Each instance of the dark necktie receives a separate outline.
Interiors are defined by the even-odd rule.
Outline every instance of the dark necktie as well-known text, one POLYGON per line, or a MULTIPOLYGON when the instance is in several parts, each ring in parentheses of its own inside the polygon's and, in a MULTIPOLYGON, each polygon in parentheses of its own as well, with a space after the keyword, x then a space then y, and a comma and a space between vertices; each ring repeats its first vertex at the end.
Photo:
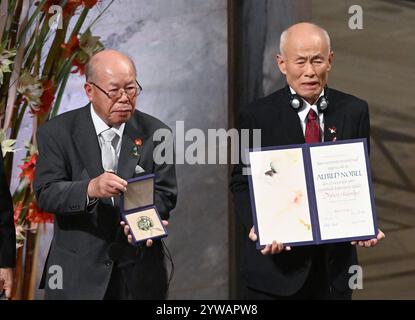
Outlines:
POLYGON ((319 123, 319 119, 316 113, 313 109, 310 109, 309 114, 308 112, 307 119, 305 133, 305 142, 308 143, 317 143, 321 141, 321 136, 319 123))

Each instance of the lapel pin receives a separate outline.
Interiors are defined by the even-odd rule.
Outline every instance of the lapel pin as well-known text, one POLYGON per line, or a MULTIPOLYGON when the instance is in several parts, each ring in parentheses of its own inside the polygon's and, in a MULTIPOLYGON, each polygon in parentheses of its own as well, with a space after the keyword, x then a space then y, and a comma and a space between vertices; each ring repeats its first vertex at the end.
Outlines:
POLYGON ((138 147, 142 145, 142 139, 138 137, 138 139, 137 137, 134 141, 134 144, 138 147))
POLYGON ((141 138, 137 137, 134 141, 134 145, 132 151, 132 155, 135 157, 139 157, 138 148, 138 147, 142 146, 142 142, 143 143, 141 138))

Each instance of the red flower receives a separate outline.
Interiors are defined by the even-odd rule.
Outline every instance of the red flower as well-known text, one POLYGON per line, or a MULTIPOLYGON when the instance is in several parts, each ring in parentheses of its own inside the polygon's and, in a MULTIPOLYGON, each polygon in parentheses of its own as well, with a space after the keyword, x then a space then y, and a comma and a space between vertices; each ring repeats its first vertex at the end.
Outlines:
POLYGON ((54 84, 52 80, 46 80, 41 84, 43 84, 43 88, 44 90, 40 99, 41 99, 41 106, 40 108, 41 112, 45 113, 49 112, 50 109, 55 98, 54 91, 55 91, 54 84))
POLYGON ((26 177, 31 185, 34 177, 37 158, 37 154, 35 153, 30 157, 28 161, 18 167, 22 169, 22 172, 19 177, 21 178, 26 177))
POLYGON ((33 223, 43 224, 48 223, 53 223, 54 219, 54 218, 53 214, 49 213, 43 212, 39 209, 36 203, 35 199, 33 199, 29 206, 28 213, 26 217, 26 220, 33 223))
POLYGON ((90 9, 96 5, 98 1, 99 0, 83 0, 82 3, 84 6, 85 7, 90 9))
POLYGON ((141 146, 142 144, 142 139, 141 138, 137 138, 134 140, 134 144, 137 146, 141 146))
POLYGON ((43 92, 40 98, 41 103, 39 109, 34 110, 32 108, 31 113, 35 115, 44 114, 48 113, 50 109, 55 98, 55 94, 54 96, 55 91, 54 87, 53 82, 52 80, 45 80, 42 82, 43 92))
POLYGON ((63 9, 63 14, 65 17, 72 16, 75 14, 76 10, 82 3, 82 1, 80 0, 68 0, 63 9))
MULTIPOLYGON (((79 51, 81 50, 79 40, 78 38, 75 34, 70 40, 68 43, 60 45, 64 49, 63 54, 64 58, 69 58, 75 51, 79 51)), ((79 54, 72 60, 72 65, 76 67, 75 69, 71 71, 71 73, 75 73, 79 72, 81 76, 85 74, 85 63, 79 60, 78 58, 79 54)))
MULTIPOLYGON (((96 5, 98 1, 99 0, 68 0, 62 10, 63 14, 64 17, 68 17, 74 15, 78 7, 82 5, 87 8, 90 9, 96 5)), ((44 12, 48 14, 49 14, 49 10, 51 6, 58 5, 56 6, 61 6, 61 0, 47 0, 42 10, 44 12)), ((39 5, 40 0, 35 3, 36 6, 39 5)))
POLYGON ((85 73, 85 64, 79 61, 75 58, 72 64, 77 68, 73 70, 72 69, 71 73, 80 73, 80 75, 84 75, 85 73))
POLYGON ((73 36, 72 36, 69 42, 65 44, 63 44, 60 46, 64 49, 63 54, 65 58, 67 58, 71 56, 74 51, 80 49, 78 37, 75 35, 73 36))

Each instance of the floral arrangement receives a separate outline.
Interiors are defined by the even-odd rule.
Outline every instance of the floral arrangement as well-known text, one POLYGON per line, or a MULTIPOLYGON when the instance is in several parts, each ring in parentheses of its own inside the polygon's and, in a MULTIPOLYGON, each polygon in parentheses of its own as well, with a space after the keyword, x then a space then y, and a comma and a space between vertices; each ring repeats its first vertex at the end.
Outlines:
POLYGON ((31 298, 30 293, 33 289, 28 285, 34 275, 30 271, 34 265, 34 256, 38 240, 39 226, 43 224, 53 222, 53 214, 41 211, 37 206, 32 186, 37 160, 36 129, 49 119, 57 115, 68 79, 71 73, 83 74, 85 65, 93 54, 104 48, 98 37, 92 35, 91 28, 113 2, 109 0, 105 7, 97 0, 44 0, 40 1, 18 0, 2 0, 0 4, 0 139, 2 155, 5 159, 6 174, 10 184, 17 139, 26 139, 26 156, 18 167, 21 171, 18 184, 13 196, 18 251, 16 273, 17 283, 15 297, 24 299, 31 298), (32 119, 32 137, 18 137, 24 116, 29 113, 32 119), (89 13, 95 6, 99 7, 96 16, 88 26, 83 26, 89 13))

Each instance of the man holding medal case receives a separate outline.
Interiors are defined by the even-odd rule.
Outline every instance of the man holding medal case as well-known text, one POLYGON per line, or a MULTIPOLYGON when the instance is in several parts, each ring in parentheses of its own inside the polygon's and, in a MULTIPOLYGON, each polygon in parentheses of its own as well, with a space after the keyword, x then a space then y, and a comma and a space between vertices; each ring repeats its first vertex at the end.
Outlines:
POLYGON ((167 225, 167 219, 177 203, 177 186, 174 164, 160 163, 153 159, 154 149, 162 142, 166 144, 173 142, 171 130, 159 120, 134 108, 142 89, 136 78, 136 67, 131 59, 114 50, 104 50, 93 56, 87 65, 86 74, 85 92, 90 102, 87 106, 65 113, 50 120, 38 130, 37 136, 39 155, 34 185, 39 208, 55 214, 54 234, 40 285, 45 289, 45 299, 164 299, 167 295, 168 284, 163 243, 158 239, 134 243, 129 227, 121 219, 125 197, 133 186, 149 181, 145 206, 151 205, 153 217, 145 217, 149 229, 158 218, 161 228, 167 225), (61 289, 53 286, 54 274, 50 271, 52 266, 62 267, 63 284, 61 289), (162 141, 153 141, 153 134, 161 129, 171 133, 162 141), (133 181, 130 186, 127 181, 133 181))

